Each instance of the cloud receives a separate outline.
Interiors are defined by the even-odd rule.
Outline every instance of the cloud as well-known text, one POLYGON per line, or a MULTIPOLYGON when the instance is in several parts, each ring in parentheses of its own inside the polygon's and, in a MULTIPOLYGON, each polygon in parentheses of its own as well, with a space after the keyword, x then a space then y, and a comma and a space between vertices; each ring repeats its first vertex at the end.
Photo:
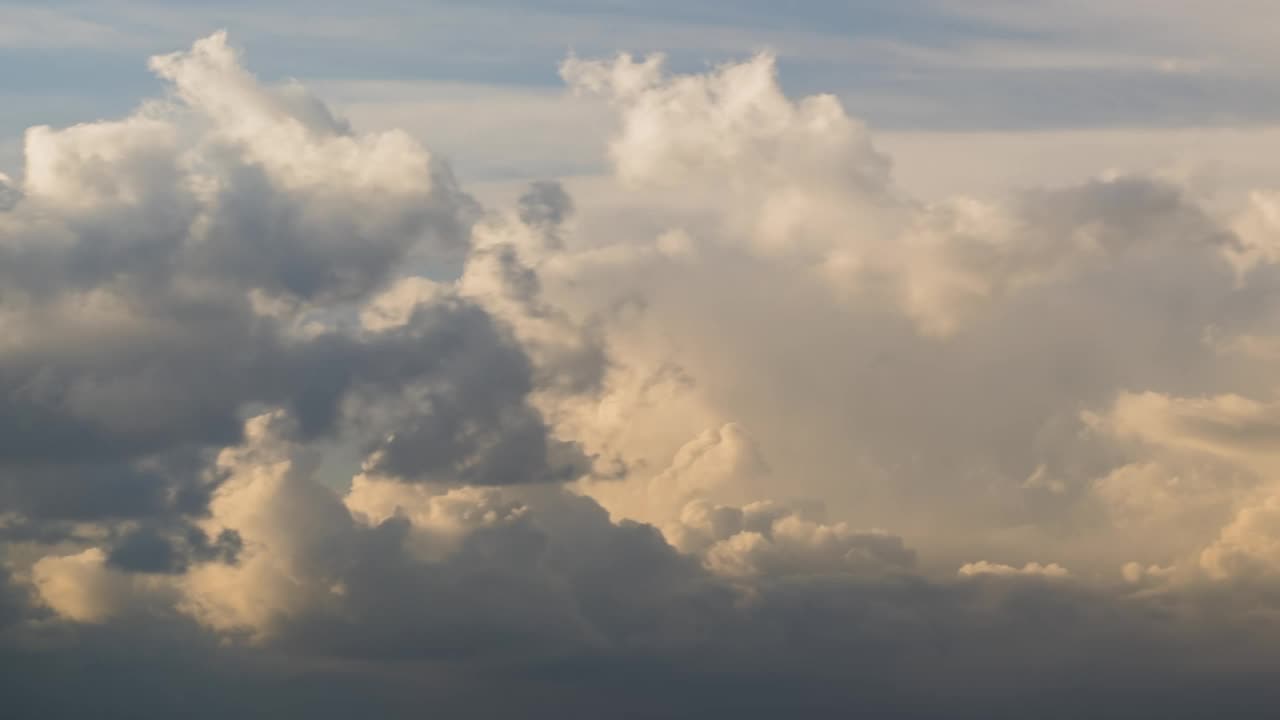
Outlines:
MULTIPOLYGON (((366 442, 380 471, 416 477, 449 468, 448 482, 512 483, 511 466, 545 462, 545 426, 523 399, 530 389, 527 364, 485 312, 449 293, 395 327, 352 328, 346 319, 418 257, 461 257, 476 206, 458 189, 446 167, 402 132, 357 134, 300 86, 266 87, 241 67, 224 34, 214 34, 186 51, 153 59, 152 68, 173 87, 171 99, 147 104, 127 119, 28 131, 25 177, 0 221, 6 293, 0 383, 6 388, 0 447, 0 489, 13 509, 56 518, 197 513, 218 481, 209 460, 218 447, 237 442, 245 411, 266 405, 290 408, 304 436, 335 435, 343 421, 343 404, 361 405, 358 395, 401 392, 412 380, 422 401, 433 405, 430 423, 405 406, 395 437, 365 416, 366 442), (426 442, 431 432, 469 438, 466 454, 425 467, 404 444, 426 442), (458 341, 490 358, 484 363, 458 362, 458 341), (440 376, 469 370, 477 374, 469 386, 440 376), (485 467, 464 470, 463 461, 485 467)), ((552 444, 565 459, 543 479, 560 478, 573 450, 552 444)))
POLYGON ((1066 569, 1055 563, 1044 565, 1034 562, 1028 563, 1021 568, 985 561, 964 564, 957 572, 961 577, 970 577, 986 575, 1005 576, 1021 575, 1042 576, 1048 578, 1058 578, 1065 577, 1070 574, 1066 569))
POLYGON ((715 574, 730 577, 743 577, 854 573, 873 574, 877 572, 910 569, 916 556, 899 538, 883 532, 858 532, 843 523, 828 524, 808 513, 766 502, 754 503, 742 508, 711 506, 704 501, 695 501, 683 508, 679 525, 671 530, 673 544, 679 549, 702 556, 705 567, 715 574))
POLYGON ((1259 503, 1242 508, 1235 519, 1222 529, 1221 535, 1206 547, 1200 555, 1200 564, 1212 577, 1223 579, 1242 575, 1249 576, 1254 575, 1273 576, 1280 568, 1280 544, 1276 535, 1275 526, 1280 499, 1272 496, 1259 503))
POLYGON ((1222 217, 1173 181, 1124 175, 993 199, 916 200, 900 188, 866 128, 830 96, 789 99, 767 54, 693 75, 669 75, 660 59, 567 60, 560 70, 573 89, 603 95, 619 117, 608 190, 580 197, 571 182, 536 181, 508 207, 482 208, 454 182, 447 165, 401 132, 361 133, 298 85, 268 86, 253 78, 221 32, 151 63, 170 91, 123 119, 29 131, 25 177, 4 183, 0 220, 0 503, 0 690, 23 714, 56 716, 167 714, 187 704, 201 714, 471 714, 536 717, 548 713, 771 717, 785 711, 907 717, 1065 715, 1132 716, 1137 706, 1189 718, 1228 698, 1267 708, 1276 653, 1272 362, 1275 273, 1263 195, 1239 217, 1222 217))
POLYGON ((110 567, 105 554, 97 548, 91 548, 74 555, 42 558, 31 567, 32 579, 41 600, 59 615, 78 622, 100 622, 118 614, 139 609, 155 601, 154 595, 163 594, 163 588, 154 587, 149 578, 130 574, 110 567))

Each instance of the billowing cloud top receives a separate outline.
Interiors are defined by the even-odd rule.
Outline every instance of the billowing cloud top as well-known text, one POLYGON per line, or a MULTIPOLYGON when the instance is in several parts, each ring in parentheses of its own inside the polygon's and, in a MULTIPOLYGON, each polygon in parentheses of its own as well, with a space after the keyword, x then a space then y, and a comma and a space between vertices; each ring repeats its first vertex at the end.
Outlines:
POLYGON ((577 197, 554 179, 533 183, 509 206, 485 207, 462 189, 447 165, 404 131, 361 133, 300 85, 259 83, 221 32, 149 64, 170 90, 122 119, 27 131, 21 178, 0 178, 0 712, 15 717, 726 717, 824 713, 845 717, 1270 717, 1280 581, 1280 417, 1272 375, 1279 348, 1280 193, 1261 189, 1230 211, 1167 179, 1113 173, 1077 186, 1029 189, 1000 201, 963 196, 926 203, 901 188, 869 131, 832 96, 787 97, 767 53, 692 76, 669 74, 661 57, 565 60, 560 73, 573 92, 601 99, 616 117, 610 178, 577 197))

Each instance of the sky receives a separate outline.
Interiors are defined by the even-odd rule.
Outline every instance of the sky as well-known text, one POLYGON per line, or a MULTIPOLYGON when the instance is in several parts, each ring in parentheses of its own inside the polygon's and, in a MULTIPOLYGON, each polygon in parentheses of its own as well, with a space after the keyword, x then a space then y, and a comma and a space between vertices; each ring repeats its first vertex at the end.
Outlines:
POLYGON ((1270 77, 1279 7, 1262 2, 924 0, 779 3, 572 2, 0 2, 0 716, 20 718, 682 717, 1123 718, 1272 717, 1280 632, 1280 406, 1274 362, 1280 357, 1280 105, 1270 77))

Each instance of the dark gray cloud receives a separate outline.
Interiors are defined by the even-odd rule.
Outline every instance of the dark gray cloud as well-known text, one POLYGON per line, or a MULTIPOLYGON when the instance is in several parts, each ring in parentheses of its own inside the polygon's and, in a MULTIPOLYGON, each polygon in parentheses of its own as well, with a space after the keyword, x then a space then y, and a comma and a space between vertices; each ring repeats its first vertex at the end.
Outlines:
MULTIPOLYGON (((454 715, 538 718, 565 712, 609 712, 635 718, 734 716, 763 718, 796 711, 916 718, 959 717, 1199 717, 1222 709, 1237 717, 1266 717, 1277 695, 1265 673, 1238 668, 1245 659, 1256 669, 1276 660, 1272 635, 1240 642, 1250 623, 1218 615, 1214 604, 1174 606, 1127 600, 1040 579, 998 578, 947 585, 907 576, 891 582, 829 577, 772 584, 743 609, 704 599, 673 616, 672 590, 689 581, 689 569, 670 574, 672 558, 658 561, 624 528, 598 554, 621 550, 634 562, 625 579, 576 560, 581 580, 564 599, 509 583, 522 576, 514 567, 492 576, 493 567, 440 584, 456 567, 421 576, 428 586, 408 586, 387 561, 397 530, 384 527, 359 566, 371 582, 395 578, 395 587, 354 601, 349 610, 372 613, 302 620, 273 646, 222 645, 180 617, 125 618, 111 625, 43 628, 43 639, 0 649, 0 685, 12 711, 39 717, 160 717, 187 708, 194 717, 271 717, 280 712, 339 718, 377 711, 381 717, 419 717, 424 707, 454 715), (548 603, 582 599, 584 612, 620 632, 606 642, 547 621, 548 603), (654 642, 652 624, 631 624, 654 613, 690 624, 677 644, 654 642), (425 607, 405 590, 429 590, 434 601, 425 607), (1196 655, 1188 647, 1229 655, 1196 655)), ((549 553, 535 545, 529 557, 549 553)))
MULTIPOLYGON (((0 421, 6 431, 0 445, 0 490, 12 510, 57 518, 144 515, 168 511, 197 512, 217 479, 208 477, 206 449, 238 441, 243 413, 249 407, 282 405, 292 411, 305 438, 337 433, 343 400, 396 396, 415 383, 427 389, 422 404, 404 410, 395 436, 386 440, 387 425, 363 424, 359 433, 379 433, 380 468, 399 476, 420 478, 434 473, 439 481, 485 484, 571 479, 583 460, 571 447, 550 440, 542 417, 526 403, 532 371, 523 353, 481 309, 461 301, 419 311, 407 327, 363 335, 332 331, 307 339, 284 339, 273 321, 252 317, 243 306, 237 314, 240 323, 194 322, 176 338, 141 337, 118 350, 42 355, 16 363, 0 361, 0 375, 11 379, 0 421)), ((149 313, 133 320, 161 325, 175 322, 162 298, 153 298, 149 313)), ((220 310, 213 319, 230 319, 220 310)))
POLYGON ((517 208, 521 221, 532 227, 540 229, 553 229, 561 225, 575 211, 572 199, 565 191, 559 182, 542 180, 531 183, 529 189, 518 199, 517 208))
POLYGON ((373 471, 406 479, 477 485, 504 485, 525 482, 557 482, 575 479, 586 471, 587 459, 574 445, 553 439, 541 414, 526 401, 533 388, 534 371, 522 349, 478 306, 460 302, 415 310, 406 326, 382 332, 386 346, 406 348, 401 354, 383 353, 373 364, 377 372, 357 379, 372 394, 362 402, 371 416, 357 421, 363 432, 371 430, 380 438, 371 447, 373 471))
POLYGON ((109 566, 128 572, 181 574, 194 562, 216 562, 235 563, 244 544, 238 533, 231 529, 224 530, 212 539, 200 528, 192 526, 169 528, 143 526, 126 531, 112 545, 106 561, 109 566))

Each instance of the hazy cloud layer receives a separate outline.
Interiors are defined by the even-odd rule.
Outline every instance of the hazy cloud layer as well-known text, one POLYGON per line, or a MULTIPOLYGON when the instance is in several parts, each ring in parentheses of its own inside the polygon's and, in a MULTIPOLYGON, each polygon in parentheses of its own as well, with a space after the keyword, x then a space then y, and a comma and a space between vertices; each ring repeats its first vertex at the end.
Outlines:
POLYGON ((660 57, 567 58, 560 71, 572 92, 601 99, 615 116, 609 182, 579 197, 554 179, 533 183, 508 206, 482 208, 454 179, 447 165, 404 132, 361 132, 298 84, 261 84, 221 32, 149 64, 170 90, 122 119, 27 131, 23 175, 0 183, 0 703, 17 717, 452 717, 772 717, 799 712, 884 717, 1266 717, 1273 703, 1280 579, 1280 408, 1273 392, 1280 229, 1275 192, 1262 188, 1228 211, 1171 178, 1107 174, 1080 185, 1029 189, 999 201, 966 196, 926 202, 901 189, 873 134, 833 96, 787 97, 768 53, 691 75, 671 74, 660 57))

